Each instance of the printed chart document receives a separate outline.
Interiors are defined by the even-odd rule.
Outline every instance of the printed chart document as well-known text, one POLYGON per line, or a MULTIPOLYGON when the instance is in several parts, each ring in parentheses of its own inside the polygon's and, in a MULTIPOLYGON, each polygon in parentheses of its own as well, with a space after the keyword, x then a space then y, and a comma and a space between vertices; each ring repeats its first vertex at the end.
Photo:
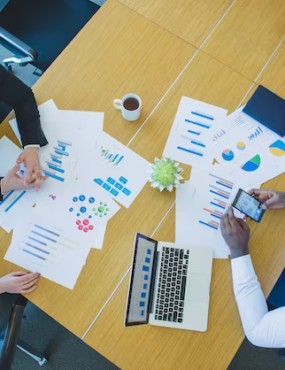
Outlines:
POLYGON ((91 191, 83 183, 75 182, 72 187, 67 189, 64 193, 59 193, 56 195, 46 193, 36 205, 35 212, 49 218, 62 224, 66 230, 69 230, 69 234, 83 242, 90 244, 91 248, 101 249, 102 247, 107 222, 119 211, 120 206, 101 189, 96 187, 91 191))
POLYGON ((285 141, 272 131, 242 112, 242 107, 220 122, 226 134, 216 143, 214 151, 214 156, 219 164, 213 165, 214 170, 220 174, 230 176, 234 181, 238 180, 243 186, 248 188, 257 183, 262 183, 284 172, 285 166, 285 141))
MULTIPOLYGON (((53 127, 51 127, 51 123, 53 123, 56 117, 58 110, 53 100, 51 99, 46 102, 38 106, 40 117, 41 126, 43 130, 48 141, 49 141, 49 137, 52 133, 53 131, 53 127)), ((9 121, 9 123, 21 145, 22 145, 21 138, 16 118, 12 119, 14 120, 9 121)))
POLYGON ((213 154, 211 150, 213 146, 212 138, 212 134, 215 130, 220 119, 224 118, 227 114, 227 110, 189 98, 183 96, 182 98, 164 150, 163 155, 165 157, 170 158, 189 165, 209 170, 213 160, 213 154))
POLYGON ((60 225, 54 223, 39 215, 31 214, 21 225, 14 230, 13 235, 12 242, 4 258, 4 259, 28 270, 34 272, 39 272, 44 277, 68 288, 72 290, 85 263, 90 249, 84 244, 70 236, 66 231, 62 229, 60 225))
POLYGON ((189 182, 177 188, 176 193, 176 243, 189 244, 199 246, 205 246, 213 249, 214 253, 214 258, 227 258, 229 254, 229 250, 222 236, 220 229, 220 219, 225 212, 228 205, 232 203, 239 187, 233 183, 230 179, 218 176, 214 173, 210 173, 201 169, 193 168, 191 173, 191 177, 189 182))
MULTIPOLYGON (((32 207, 36 203, 40 196, 40 193, 35 191, 34 188, 29 188, 24 190, 12 190, 5 194, 3 199, 0 203, 0 217, 1 227, 7 232, 9 232, 23 220, 23 215, 24 215, 31 211, 32 207)), ((3 177, 10 170, 15 166, 16 161, 22 150, 6 137, 4 136, 0 141, 0 158, 2 159, 0 162, 0 176, 3 177)))
POLYGON ((123 205, 128 208, 147 182, 149 177, 148 171, 150 166, 149 162, 144 159, 134 152, 116 140, 105 132, 101 132, 100 136, 91 140, 89 144, 85 146, 86 148, 86 156, 93 159, 79 166, 81 170, 79 177, 81 180, 86 175, 89 179, 89 186, 99 187, 111 197, 123 205))

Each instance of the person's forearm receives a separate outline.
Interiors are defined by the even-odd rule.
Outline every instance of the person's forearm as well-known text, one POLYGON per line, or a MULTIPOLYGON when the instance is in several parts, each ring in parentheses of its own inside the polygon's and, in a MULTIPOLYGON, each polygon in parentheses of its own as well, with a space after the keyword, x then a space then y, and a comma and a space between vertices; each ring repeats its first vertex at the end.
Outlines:
POLYGON ((264 347, 281 348, 285 345, 285 308, 282 308, 269 313, 264 295, 256 276, 251 261, 250 256, 248 255, 242 257, 233 259, 232 264, 233 281, 234 291, 245 334, 250 341, 255 345, 264 347))
POLYGON ((32 90, 0 65, 0 100, 3 100, 7 104, 14 108, 21 136, 23 147, 27 145, 39 145, 41 146, 47 144, 47 141, 40 126, 40 116, 32 90))

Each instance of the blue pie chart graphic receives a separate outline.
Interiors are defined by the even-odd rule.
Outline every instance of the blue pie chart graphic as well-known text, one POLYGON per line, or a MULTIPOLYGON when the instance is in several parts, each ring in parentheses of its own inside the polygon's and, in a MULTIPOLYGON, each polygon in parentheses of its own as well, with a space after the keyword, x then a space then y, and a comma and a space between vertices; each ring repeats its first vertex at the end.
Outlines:
POLYGON ((234 156, 234 154, 232 150, 228 149, 227 149, 222 152, 222 156, 225 161, 229 161, 233 160, 234 156))

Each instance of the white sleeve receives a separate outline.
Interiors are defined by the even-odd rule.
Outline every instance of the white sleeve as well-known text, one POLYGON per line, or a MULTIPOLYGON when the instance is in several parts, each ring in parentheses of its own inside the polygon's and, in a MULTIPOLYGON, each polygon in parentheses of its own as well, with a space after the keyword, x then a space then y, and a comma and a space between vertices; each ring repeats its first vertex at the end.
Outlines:
POLYGON ((234 292, 241 318, 244 331, 246 336, 251 343, 257 346, 271 348, 285 348, 285 307, 280 308, 270 312, 268 312, 266 301, 259 282, 258 281, 249 255, 248 255, 232 259, 232 271, 234 292))

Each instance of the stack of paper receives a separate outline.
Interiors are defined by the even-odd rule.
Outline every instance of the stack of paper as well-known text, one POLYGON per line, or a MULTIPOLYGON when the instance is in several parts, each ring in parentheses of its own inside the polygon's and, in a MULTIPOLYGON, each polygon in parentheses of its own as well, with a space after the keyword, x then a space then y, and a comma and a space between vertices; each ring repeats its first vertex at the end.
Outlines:
MULTIPOLYGON (((69 288, 73 287, 91 248, 102 249, 107 222, 119 211, 120 207, 116 202, 117 201, 128 208, 147 182, 149 163, 103 131, 104 114, 95 112, 63 111, 58 109, 52 99, 39 107, 42 128, 49 144, 39 149, 39 156, 43 172, 50 177, 41 187, 37 194, 33 188, 23 194, 11 191, 0 204, 0 218, 1 226, 10 225, 5 229, 9 231, 14 227, 12 244, 4 258, 32 271, 38 271, 44 276, 69 288), (48 249, 54 245, 46 242, 42 238, 57 244, 57 255, 48 249), (77 243, 75 248, 69 244, 62 249, 62 239, 77 243), (31 234, 39 235, 38 226, 47 232, 43 235, 40 231, 41 238, 34 238, 31 234), (29 220, 23 225, 23 214, 29 220), (11 196, 12 206, 8 203, 11 196), (65 269, 61 269, 64 260, 65 269)), ((0 140, 0 155, 5 158, 9 155, 10 162, 3 169, 4 173, 15 162, 21 150, 5 139, 2 152, 0 140)), ((9 123, 20 141, 20 136, 15 119, 9 123)))
POLYGON ((258 187, 264 182, 284 172, 285 166, 285 141, 276 134, 241 111, 243 107, 226 117, 226 110, 193 99, 182 97, 164 152, 165 156, 193 166, 190 181, 179 187, 176 193, 176 242, 211 247, 216 258, 226 258, 230 252, 220 233, 220 220, 226 209, 232 202, 239 188, 247 190, 254 187, 258 187))

